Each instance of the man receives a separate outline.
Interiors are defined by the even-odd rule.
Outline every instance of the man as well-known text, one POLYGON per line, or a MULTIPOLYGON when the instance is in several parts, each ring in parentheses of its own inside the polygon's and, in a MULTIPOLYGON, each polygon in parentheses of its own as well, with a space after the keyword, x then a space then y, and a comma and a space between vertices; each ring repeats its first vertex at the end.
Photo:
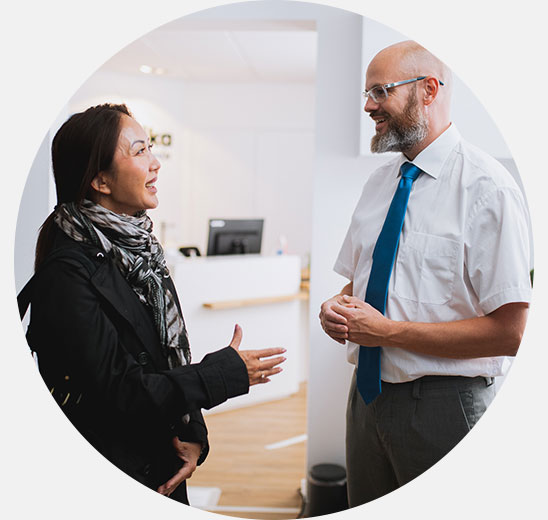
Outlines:
POLYGON ((526 207, 521 192, 509 173, 495 160, 463 140, 450 120, 451 74, 446 66, 417 43, 409 41, 389 46, 374 57, 366 72, 366 111, 375 123, 376 133, 371 142, 371 152, 402 152, 372 173, 363 190, 334 269, 351 281, 340 293, 323 303, 319 317, 325 333, 343 345, 348 341, 347 358, 357 366, 351 384, 347 412, 346 448, 349 503, 351 507, 370 501, 400 487, 428 469, 454 447, 474 425, 494 397, 493 378, 504 374, 518 349, 525 326, 530 298, 528 223, 526 207))

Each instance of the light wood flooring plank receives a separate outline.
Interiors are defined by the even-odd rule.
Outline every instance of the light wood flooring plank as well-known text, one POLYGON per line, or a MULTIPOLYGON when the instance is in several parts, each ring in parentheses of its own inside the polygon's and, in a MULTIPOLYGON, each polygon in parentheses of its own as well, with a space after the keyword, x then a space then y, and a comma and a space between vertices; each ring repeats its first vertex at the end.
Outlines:
MULTIPOLYGON (((306 384, 293 396, 281 400, 205 416, 209 432, 210 452, 206 461, 194 474, 189 482, 191 486, 219 487, 222 491, 218 506, 238 506, 301 509, 301 500, 299 492, 302 480, 306 474, 306 442, 271 450, 264 449, 266 445, 276 443, 306 433, 306 384)), ((222 515, 269 520, 297 517, 286 513, 239 513, 218 511, 222 515)))

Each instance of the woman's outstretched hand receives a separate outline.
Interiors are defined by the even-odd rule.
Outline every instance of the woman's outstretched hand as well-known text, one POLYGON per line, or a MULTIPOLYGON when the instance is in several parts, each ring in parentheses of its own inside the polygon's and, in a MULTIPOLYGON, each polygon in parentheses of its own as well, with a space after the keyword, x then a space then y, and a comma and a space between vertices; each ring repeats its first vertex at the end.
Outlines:
POLYGON ((242 337, 242 330, 240 326, 236 324, 230 346, 236 350, 246 365, 248 373, 250 385, 266 383, 270 381, 270 376, 277 374, 283 370, 279 365, 287 359, 280 355, 287 351, 283 348, 269 348, 257 350, 239 350, 242 337), (264 360, 261 358, 270 358, 264 360))

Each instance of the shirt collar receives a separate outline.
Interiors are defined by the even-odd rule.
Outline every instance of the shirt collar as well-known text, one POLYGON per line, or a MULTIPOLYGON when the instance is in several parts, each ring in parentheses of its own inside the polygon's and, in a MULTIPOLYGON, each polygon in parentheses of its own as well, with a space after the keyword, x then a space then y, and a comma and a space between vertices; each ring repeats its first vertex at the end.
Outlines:
MULTIPOLYGON (((460 133, 452 122, 449 127, 429 145, 417 155, 412 162, 424 172, 436 179, 440 176, 442 168, 446 160, 456 145, 461 139, 460 133)), ((402 152, 400 159, 398 170, 401 165, 405 162, 410 162, 402 152)))

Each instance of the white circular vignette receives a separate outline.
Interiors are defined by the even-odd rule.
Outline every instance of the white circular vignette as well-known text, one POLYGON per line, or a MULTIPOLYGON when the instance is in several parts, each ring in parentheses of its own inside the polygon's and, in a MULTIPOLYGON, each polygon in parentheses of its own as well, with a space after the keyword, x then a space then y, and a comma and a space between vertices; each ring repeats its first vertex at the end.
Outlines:
MULTIPOLYGON (((13 280, 13 239, 19 203, 26 177, 43 136, 67 100, 95 69, 128 43, 160 25, 191 12, 231 2, 194 0, 183 3, 159 0, 153 4, 140 0, 109 2, 99 0, 87 7, 64 0, 54 0, 43 5, 39 1, 15 2, 2 22, 2 47, 9 50, 6 63, 8 81, 3 82, 2 138, 5 154, 4 173, 15 187, 8 199, 8 248, 3 260, 6 281, 4 292, 4 351, 7 359, 1 385, 3 420, 2 445, 3 480, 6 497, 3 505, 13 518, 27 518, 33 513, 46 518, 90 518, 129 515, 138 519, 160 514, 167 518, 210 518, 213 514, 186 508, 145 489, 101 458, 66 422, 36 374, 28 355, 17 316, 13 280), (85 478, 79 472, 81 467, 87 468, 85 478), (53 433, 46 425, 58 425, 53 433), (72 454, 58 458, 57 453, 72 454)), ((541 322, 544 310, 546 246, 541 227, 546 211, 542 193, 542 177, 547 173, 541 157, 543 149, 541 124, 548 115, 541 98, 546 76, 541 51, 548 46, 540 6, 531 0, 522 2, 518 11, 495 2, 460 1, 450 8, 436 6, 425 0, 409 3, 399 0, 370 7, 357 0, 316 2, 361 13, 414 38, 445 61, 481 100, 505 138, 519 168, 531 210, 534 231, 536 276, 533 306, 523 343, 514 366, 494 403, 472 433, 439 464, 407 486, 371 504, 335 516, 342 519, 381 514, 386 518, 456 518, 494 514, 498 519, 512 518, 527 511, 541 510, 543 493, 535 468, 548 463, 544 446, 547 430, 543 414, 542 368, 548 364, 541 322), (513 98, 513 90, 524 81, 532 98, 527 103, 513 98)))

